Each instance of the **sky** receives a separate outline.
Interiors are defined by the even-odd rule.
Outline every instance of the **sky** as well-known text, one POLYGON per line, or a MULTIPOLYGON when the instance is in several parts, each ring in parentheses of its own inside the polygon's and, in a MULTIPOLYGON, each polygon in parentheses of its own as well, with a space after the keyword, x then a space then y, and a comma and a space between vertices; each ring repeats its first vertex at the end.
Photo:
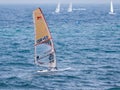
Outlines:
MULTIPOLYGON (((89 4, 94 3, 98 3, 99 4, 104 3, 108 3, 111 1, 109 0, 0 0, 0 4, 39 4, 46 3, 46 4, 50 3, 48 4, 57 3, 59 2, 64 4, 65 3, 69 3, 70 2, 75 3, 79 3, 77 4, 82 3, 89 4)), ((120 0, 113 0, 113 3, 119 3, 120 5, 120 0)))

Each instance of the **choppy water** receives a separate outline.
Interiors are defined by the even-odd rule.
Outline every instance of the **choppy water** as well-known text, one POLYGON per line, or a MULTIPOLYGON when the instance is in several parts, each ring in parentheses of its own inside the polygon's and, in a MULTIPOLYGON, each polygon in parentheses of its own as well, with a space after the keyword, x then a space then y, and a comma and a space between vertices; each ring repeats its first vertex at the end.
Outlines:
MULTIPOLYGON (((108 14, 109 10, 109 6, 105 5, 83 5, 83 7, 87 9, 82 11, 74 11, 71 13, 67 13, 66 6, 63 7, 60 14, 55 14, 53 13, 55 9, 55 5, 51 6, 47 5, 42 5, 43 12, 47 21, 54 40, 57 56, 58 68, 66 68, 71 67, 71 70, 60 72, 42 74, 35 72, 40 69, 34 63, 34 31, 32 15, 32 11, 40 5, 15 5, 11 6, 7 5, 2 5, 0 8, 0 90, 6 89, 11 90, 69 90, 103 90, 107 89, 114 90, 120 90, 120 9, 119 4, 115 6, 116 15, 112 16, 108 14)), ((75 8, 79 8, 79 6, 74 6, 75 8)))

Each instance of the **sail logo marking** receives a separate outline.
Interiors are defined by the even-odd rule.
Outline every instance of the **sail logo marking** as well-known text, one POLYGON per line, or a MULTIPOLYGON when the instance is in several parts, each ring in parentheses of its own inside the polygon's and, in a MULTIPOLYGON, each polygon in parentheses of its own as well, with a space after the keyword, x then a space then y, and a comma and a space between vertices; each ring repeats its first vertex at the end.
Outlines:
POLYGON ((37 40, 37 43, 40 43, 44 41, 48 40, 48 36, 45 36, 37 40))
POLYGON ((37 19, 38 20, 42 18, 41 16, 38 16, 37 19))

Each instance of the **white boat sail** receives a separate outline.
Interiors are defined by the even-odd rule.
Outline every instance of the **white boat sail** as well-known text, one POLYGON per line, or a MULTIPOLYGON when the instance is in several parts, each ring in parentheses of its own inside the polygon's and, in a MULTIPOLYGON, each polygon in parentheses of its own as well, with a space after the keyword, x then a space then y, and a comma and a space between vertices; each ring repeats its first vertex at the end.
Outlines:
POLYGON ((57 13, 61 12, 60 11, 60 4, 59 2, 55 11, 57 13))
POLYGON ((110 5, 110 10, 109 14, 115 14, 114 11, 113 7, 113 3, 112 0, 111 0, 110 5))
POLYGON ((72 12, 72 3, 69 4, 68 12, 72 12))
POLYGON ((44 68, 48 68, 46 69, 50 71, 52 70, 56 70, 57 69, 56 60, 56 55, 54 46, 51 34, 48 27, 45 19, 41 9, 39 8, 33 11, 34 26, 35 30, 34 29, 35 35, 35 43, 34 47, 35 57, 35 64, 36 64, 44 68))

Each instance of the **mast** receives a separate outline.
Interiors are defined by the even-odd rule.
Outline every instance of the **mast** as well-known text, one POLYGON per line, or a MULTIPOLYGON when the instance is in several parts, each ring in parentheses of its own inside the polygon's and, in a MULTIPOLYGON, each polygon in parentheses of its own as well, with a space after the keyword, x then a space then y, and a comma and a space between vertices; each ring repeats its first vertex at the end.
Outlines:
MULTIPOLYGON (((34 42, 36 45, 36 34, 35 21, 35 17, 33 12, 33 17, 34 29, 34 42)), ((36 51, 36 46, 34 46, 34 63, 37 64, 37 63, 36 56, 37 58, 36 51)))

